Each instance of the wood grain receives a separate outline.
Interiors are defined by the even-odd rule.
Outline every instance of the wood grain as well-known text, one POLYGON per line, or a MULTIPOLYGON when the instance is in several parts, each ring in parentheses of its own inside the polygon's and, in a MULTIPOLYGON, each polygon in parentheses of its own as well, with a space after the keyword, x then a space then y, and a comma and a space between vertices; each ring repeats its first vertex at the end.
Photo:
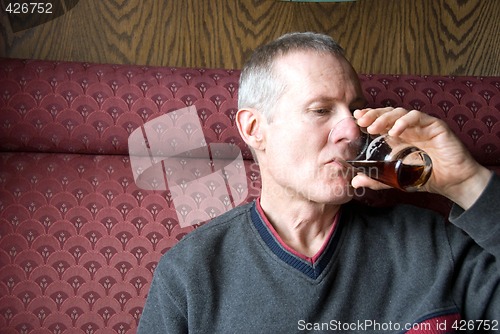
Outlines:
POLYGON ((244 61, 255 47, 289 31, 317 31, 330 34, 342 44, 356 69, 363 73, 380 73, 500 76, 500 0, 362 0, 340 3, 296 3, 271 0, 185 0, 181 1, 163 0, 126 0, 119 1, 81 0, 75 7, 62 16, 33 28, 14 33, 4 11, 0 16, 0 55, 5 57, 172 66, 241 68, 244 61))

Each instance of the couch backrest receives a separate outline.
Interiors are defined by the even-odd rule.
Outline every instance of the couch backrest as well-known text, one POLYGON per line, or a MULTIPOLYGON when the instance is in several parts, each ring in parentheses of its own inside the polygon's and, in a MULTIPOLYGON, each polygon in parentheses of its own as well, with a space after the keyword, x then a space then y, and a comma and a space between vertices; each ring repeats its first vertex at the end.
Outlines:
MULTIPOLYGON (((78 333, 131 333, 135 331, 158 258, 198 225, 188 222, 201 222, 257 197, 260 191, 259 170, 237 132, 234 122, 239 71, 219 69, 190 69, 6 59, 0 59, 0 325, 1 332, 78 333), (153 121, 187 107, 196 107, 200 128, 213 157, 217 143, 239 149, 242 159, 216 179, 192 186, 178 179, 180 195, 162 187, 171 170, 162 164, 165 180, 148 179, 147 187, 136 182, 128 141, 132 133, 146 134, 153 121), (247 185, 229 181, 231 175, 242 177, 247 185), (174 201, 178 196, 184 200, 179 204, 174 201)), ((446 121, 480 162, 500 172, 500 78, 369 75, 359 75, 370 106, 402 106, 436 115, 446 121)), ((389 191, 381 194, 367 194, 362 200, 377 205, 385 205, 398 201, 408 201, 446 213, 450 203, 438 197, 389 191)), ((193 122, 186 122, 187 127, 179 127, 180 137, 191 134, 193 122)), ((185 170, 198 178, 200 170, 186 167, 185 170)), ((165 128, 169 120, 151 129, 165 128)), ((154 146, 149 137, 144 142, 150 148, 154 146)))
POLYGON ((77 63, 7 60, 1 62, 0 76, 3 95, 0 99, 2 110, 1 120, 0 151, 50 152, 94 154, 128 154, 127 140, 132 131, 149 121, 163 114, 190 106, 196 106, 207 139, 215 141, 235 141, 239 145, 244 146, 234 126, 234 119, 237 109, 236 99, 239 71, 210 69, 187 69, 77 63))
MULTIPOLYGON (((0 65, 0 104, 2 111, 0 122, 0 150, 9 151, 77 153, 92 154, 128 154, 127 140, 131 132, 143 124, 163 114, 189 106, 195 106, 208 141, 234 143, 242 148, 245 159, 252 159, 234 126, 234 119, 237 109, 237 95, 239 70, 151 67, 127 65, 104 65, 68 62, 30 61, 2 59, 0 65)), ((445 120, 459 136, 477 159, 486 166, 500 165, 499 142, 500 77, 462 77, 391 75, 360 75, 362 86, 371 107, 396 106, 420 110, 445 120)))

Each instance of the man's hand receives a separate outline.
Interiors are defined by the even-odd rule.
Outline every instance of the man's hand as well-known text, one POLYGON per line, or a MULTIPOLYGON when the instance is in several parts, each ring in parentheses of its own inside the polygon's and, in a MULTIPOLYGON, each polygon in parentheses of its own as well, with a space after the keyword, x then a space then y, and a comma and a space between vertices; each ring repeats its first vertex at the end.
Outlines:
MULTIPOLYGON (((356 110, 353 115, 358 121, 359 126, 366 127, 370 134, 377 134, 386 133, 393 137, 397 137, 423 150, 431 157, 433 165, 432 174, 428 182, 423 186, 422 190, 443 195, 450 199, 464 209, 468 209, 480 195, 486 186, 491 176, 491 171, 482 166, 472 157, 463 144, 443 121, 424 113, 415 110, 409 111, 402 108, 380 108, 378 109, 370 109, 356 110)), ((354 187, 368 187, 374 189, 382 189, 388 187, 361 174, 359 174, 351 180, 354 187)))

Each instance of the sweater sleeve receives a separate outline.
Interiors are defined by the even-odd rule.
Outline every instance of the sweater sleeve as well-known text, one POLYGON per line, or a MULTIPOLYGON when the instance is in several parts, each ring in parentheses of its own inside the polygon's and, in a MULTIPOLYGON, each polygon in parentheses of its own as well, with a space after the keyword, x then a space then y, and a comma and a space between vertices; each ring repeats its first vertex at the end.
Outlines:
POLYGON ((464 231, 479 245, 485 250, 495 256, 500 266, 500 176, 493 173, 491 178, 487 186, 481 195, 472 207, 465 211, 457 205, 453 205, 449 218, 450 222, 464 231))
MULTIPOLYGON (((454 299, 461 311, 462 317, 466 320, 473 320, 475 326, 479 326, 483 320, 490 325, 494 324, 496 329, 500 330, 500 185, 500 177, 493 174, 486 188, 473 206, 465 211, 457 206, 453 207, 448 220, 460 230, 448 228, 448 239, 451 248, 454 271, 454 299)), ((476 327, 475 330, 481 332, 490 332, 482 328, 476 327)))
POLYGON ((186 313, 171 293, 170 289, 178 283, 168 279, 168 274, 175 270, 170 270, 164 257, 159 263, 155 271, 153 279, 144 308, 140 320, 137 333, 140 334, 166 333, 173 334, 188 333, 187 318, 186 313), (167 284, 169 280, 171 284, 167 284))

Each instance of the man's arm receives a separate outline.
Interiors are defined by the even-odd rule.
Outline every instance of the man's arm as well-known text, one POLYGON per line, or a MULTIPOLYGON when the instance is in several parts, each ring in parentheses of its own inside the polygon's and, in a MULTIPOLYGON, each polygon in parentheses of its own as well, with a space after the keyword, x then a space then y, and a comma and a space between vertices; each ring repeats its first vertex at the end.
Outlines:
POLYGON ((452 224, 445 224, 451 254, 450 259, 452 263, 454 273, 452 281, 454 287, 452 292, 455 303, 459 308, 463 318, 461 324, 466 323, 468 332, 497 333, 500 329, 500 226, 498 222, 500 215, 500 206, 498 202, 500 195, 500 176, 493 174, 479 198, 466 210, 457 205, 453 206, 448 219, 452 224), (460 229, 453 228, 454 224, 460 229))
POLYGON ((497 258, 498 266, 500 266, 500 226, 499 222, 500 214, 500 176, 495 174, 491 175, 483 191, 475 202, 466 210, 456 205, 452 207, 449 218, 450 222, 464 231, 480 246, 488 252, 497 258))
POLYGON ((142 334, 167 333, 179 334, 188 332, 186 315, 179 305, 179 302, 172 297, 168 287, 173 284, 167 285, 167 278, 164 274, 175 270, 168 270, 167 263, 163 257, 159 263, 155 271, 153 279, 143 311, 140 320, 137 333, 142 334))
MULTIPOLYGON (((433 166, 432 175, 422 190, 443 195, 455 203, 450 213, 449 221, 460 229, 452 228, 451 224, 445 225, 451 254, 450 258, 454 274, 452 293, 456 304, 465 320, 482 321, 490 325, 495 324, 498 331, 500 316, 500 177, 479 164, 471 155, 463 144, 443 121, 417 111, 407 111, 403 109, 384 108, 359 110, 354 113, 360 126, 368 127, 368 131, 375 134, 384 132, 397 137, 424 150, 432 159, 433 166)), ((359 175, 352 179, 353 186, 367 186, 374 189, 388 188, 387 187, 365 176, 359 175)), ((489 332, 485 327, 474 327, 474 330, 489 332)), ((476 326, 481 322, 472 322, 476 326)))

